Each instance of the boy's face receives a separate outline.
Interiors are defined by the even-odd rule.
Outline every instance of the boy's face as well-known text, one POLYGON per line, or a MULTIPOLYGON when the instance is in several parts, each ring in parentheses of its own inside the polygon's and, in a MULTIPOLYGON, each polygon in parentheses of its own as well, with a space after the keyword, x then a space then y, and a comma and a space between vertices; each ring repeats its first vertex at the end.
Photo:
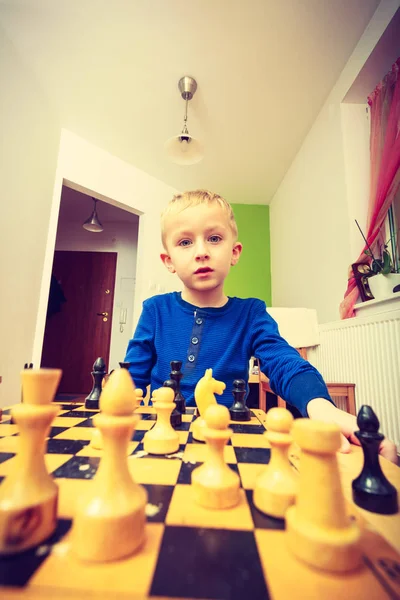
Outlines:
POLYGON ((192 295, 193 301, 203 294, 214 291, 223 293, 223 284, 231 266, 237 263, 243 246, 234 240, 227 213, 217 202, 212 204, 200 204, 196 206, 187 208, 177 214, 168 216, 165 222, 165 241, 168 254, 161 254, 161 258, 169 271, 178 275, 185 287, 192 295))

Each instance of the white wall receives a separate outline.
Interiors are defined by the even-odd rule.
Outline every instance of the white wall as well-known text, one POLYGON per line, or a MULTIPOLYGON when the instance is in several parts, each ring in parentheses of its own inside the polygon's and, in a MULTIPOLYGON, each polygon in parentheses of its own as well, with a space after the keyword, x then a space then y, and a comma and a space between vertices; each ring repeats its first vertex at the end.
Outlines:
MULTIPOLYGON (((356 146, 362 144, 361 138, 352 145, 347 136, 342 136, 343 125, 348 126, 351 116, 348 111, 343 117, 341 102, 368 58, 399 6, 398 0, 383 0, 380 4, 324 105, 275 195, 270 208, 272 290, 273 306, 297 306, 317 309, 320 323, 339 320, 339 306, 347 286, 347 274, 350 264, 355 261, 363 245, 357 239, 358 231, 353 220, 357 214, 365 225, 365 213, 360 208, 363 191, 359 186, 367 168, 364 160, 358 178, 351 170, 353 166, 346 162, 356 146)), ((352 125, 362 130, 360 113, 357 122, 352 125)), ((353 153, 353 164, 357 161, 353 153)))
POLYGON ((272 294, 272 306, 316 308, 320 322, 338 319, 338 307, 346 285, 346 275, 350 257, 348 217, 340 119, 340 104, 330 104, 322 111, 275 196, 270 208, 272 294))
POLYGON ((109 361, 107 365, 108 370, 118 368, 118 362, 124 359, 127 347, 133 328, 133 313, 135 289, 137 249, 138 223, 108 222, 104 225, 104 231, 94 234, 83 229, 80 222, 61 221, 58 226, 55 250, 103 252, 117 252, 117 262, 112 322, 110 352, 109 361), (119 317, 121 308, 127 308, 127 321, 120 331, 119 317))
POLYGON ((345 178, 347 194, 347 201, 349 225, 349 234, 351 262, 355 261, 363 247, 363 240, 355 221, 357 220, 365 236, 366 235, 369 194, 370 164, 370 148, 369 144, 370 126, 369 112, 367 113, 367 104, 354 104, 342 103, 340 107, 343 144, 345 178))
POLYGON ((20 372, 25 362, 31 361, 43 263, 53 190, 60 131, 59 122, 36 80, 9 40, 0 28, 0 179, 1 183, 0 244, 0 280, 1 284, 0 303, 0 375, 2 379, 0 386, 0 407, 20 401, 20 372))
POLYGON ((58 215, 63 181, 83 192, 140 215, 138 236, 137 255, 136 288, 134 296, 134 312, 132 326, 128 334, 132 334, 141 310, 143 300, 155 294, 181 289, 178 279, 166 270, 159 257, 161 249, 160 232, 160 214, 162 209, 177 191, 145 173, 64 129, 61 132, 60 148, 48 231, 46 253, 41 286, 33 355, 36 363, 40 358, 44 332, 48 294, 55 243, 58 215))

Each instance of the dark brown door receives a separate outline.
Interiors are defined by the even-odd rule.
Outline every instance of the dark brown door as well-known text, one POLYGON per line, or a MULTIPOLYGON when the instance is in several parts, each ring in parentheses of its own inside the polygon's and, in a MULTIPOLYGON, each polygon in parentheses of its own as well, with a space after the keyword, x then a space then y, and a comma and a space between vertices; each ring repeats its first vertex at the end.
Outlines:
POLYGON ((63 374, 58 393, 85 394, 90 392, 92 384, 91 370, 97 357, 103 357, 108 368, 117 253, 72 251, 55 251, 53 269, 52 284, 50 290, 41 364, 42 367, 62 368, 63 374))

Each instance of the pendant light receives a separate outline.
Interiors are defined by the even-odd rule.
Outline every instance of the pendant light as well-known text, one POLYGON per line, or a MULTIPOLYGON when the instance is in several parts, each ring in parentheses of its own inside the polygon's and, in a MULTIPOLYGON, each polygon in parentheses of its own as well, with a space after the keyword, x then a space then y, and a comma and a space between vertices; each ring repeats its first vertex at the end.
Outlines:
POLYGON ((185 101, 185 109, 183 129, 180 135, 170 138, 165 144, 165 150, 170 160, 176 164, 183 165, 191 165, 200 162, 203 157, 203 146, 198 140, 190 135, 187 126, 187 116, 188 102, 192 99, 197 87, 197 83, 193 77, 185 76, 179 80, 178 85, 182 97, 185 101))
POLYGON ((82 227, 88 231, 93 232, 101 232, 103 231, 103 227, 101 223, 98 218, 96 209, 97 199, 93 198, 92 198, 94 202, 94 206, 93 211, 90 217, 83 223, 82 227))

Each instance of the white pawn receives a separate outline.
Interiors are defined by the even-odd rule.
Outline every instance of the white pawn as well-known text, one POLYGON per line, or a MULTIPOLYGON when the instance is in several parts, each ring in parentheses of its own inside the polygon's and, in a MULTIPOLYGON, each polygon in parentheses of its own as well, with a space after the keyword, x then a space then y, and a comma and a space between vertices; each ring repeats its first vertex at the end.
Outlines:
POLYGON ((192 486, 195 501, 202 506, 213 509, 224 509, 232 507, 240 502, 240 482, 239 477, 224 461, 224 447, 232 435, 232 431, 228 426, 230 422, 229 410, 223 405, 214 404, 207 408, 204 416, 206 424, 204 435, 208 451, 208 455, 204 463, 192 472, 192 486))
POLYGON ((260 511, 276 518, 284 518, 287 508, 294 503, 297 489, 297 478, 288 459, 288 450, 292 440, 290 433, 294 418, 291 413, 286 409, 278 407, 268 410, 266 417, 266 426, 267 432, 264 434, 271 446, 271 456, 270 461, 263 472, 259 476, 256 481, 253 498, 254 504, 260 511))
POLYGON ((90 442, 90 447, 96 450, 103 450, 103 443, 102 436, 100 430, 96 427, 97 428, 93 428, 92 434, 90 442))
MULTIPOLYGON (((93 428, 91 439, 89 445, 92 448, 96 450, 103 450, 103 441, 101 431, 97 427, 93 428)), ((135 394, 135 399, 134 410, 139 406, 143 397, 143 393, 141 389, 135 388, 133 383, 135 394)), ((107 376, 107 382, 110 376, 107 376)), ((129 447, 128 452, 129 454, 129 447)), ((103 387, 104 389, 104 384, 103 387)))
POLYGON ((174 389, 167 387, 163 387, 154 391, 152 399, 154 402, 154 406, 157 416, 157 420, 153 428, 146 433, 143 439, 143 446, 145 451, 151 454, 162 455, 171 454, 175 452, 179 449, 179 435, 173 428, 170 422, 171 414, 175 407, 174 396, 174 389))
POLYGON ((357 524, 351 521, 347 514, 336 455, 341 445, 340 432, 338 425, 305 419, 297 419, 292 429, 293 439, 301 447, 299 488, 295 504, 289 507, 286 513, 286 537, 290 550, 301 560, 314 567, 334 572, 343 572, 353 570, 361 565, 361 555, 359 546, 360 530, 357 524))
POLYGON ((142 389, 138 388, 135 389, 136 397, 136 405, 137 407, 141 405, 141 401, 142 403, 144 396, 143 398, 143 393, 142 389))
POLYGON ((100 406, 101 412, 93 418, 102 435, 104 451, 98 470, 88 491, 79 498, 71 534, 72 549, 81 559, 89 561, 113 561, 128 556, 137 550, 144 541, 145 532, 147 493, 144 488, 134 482, 128 469, 127 446, 138 421, 139 417, 133 414, 136 403, 135 387, 127 369, 118 369, 111 374, 100 397, 100 406))
POLYGON ((54 533, 57 522, 58 486, 48 472, 44 460, 46 440, 51 423, 59 412, 59 405, 52 403, 63 372, 58 369, 24 369, 21 373, 24 402, 12 408, 11 413, 19 429, 18 450, 13 469, 0 487, 0 555, 18 553, 38 545, 54 533))

